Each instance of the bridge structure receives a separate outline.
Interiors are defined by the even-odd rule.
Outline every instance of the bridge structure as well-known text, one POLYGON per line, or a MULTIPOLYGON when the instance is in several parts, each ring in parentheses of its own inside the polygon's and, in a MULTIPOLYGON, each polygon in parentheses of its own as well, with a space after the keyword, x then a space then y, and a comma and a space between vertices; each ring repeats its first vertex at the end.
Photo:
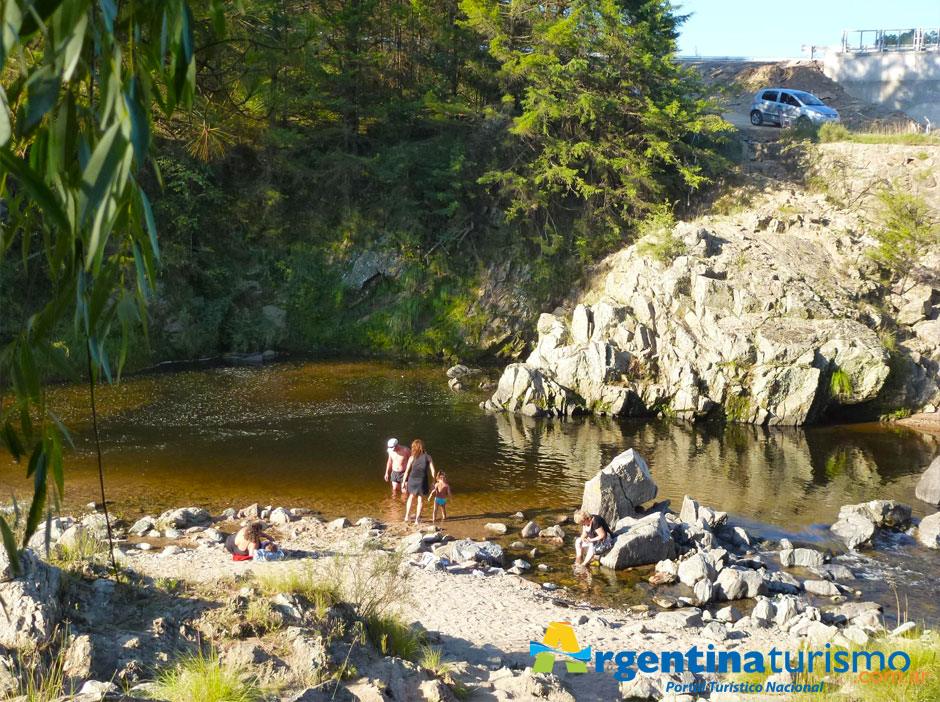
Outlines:
POLYGON ((940 28, 925 27, 906 29, 847 30, 843 33, 841 46, 831 48, 825 52, 822 69, 825 75, 839 84, 852 96, 870 103, 884 105, 904 112, 913 119, 922 123, 928 121, 935 125, 940 124, 940 28))

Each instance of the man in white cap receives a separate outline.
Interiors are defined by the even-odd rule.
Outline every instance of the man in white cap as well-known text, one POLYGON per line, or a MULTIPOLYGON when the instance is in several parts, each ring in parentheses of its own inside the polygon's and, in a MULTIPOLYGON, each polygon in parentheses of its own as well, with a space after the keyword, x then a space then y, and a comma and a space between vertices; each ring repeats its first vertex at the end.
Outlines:
POLYGON ((400 486, 403 498, 407 487, 403 484, 402 479, 411 452, 409 448, 400 444, 396 438, 390 438, 387 443, 387 450, 388 456, 384 480, 388 483, 391 479, 391 488, 393 496, 398 492, 400 486))

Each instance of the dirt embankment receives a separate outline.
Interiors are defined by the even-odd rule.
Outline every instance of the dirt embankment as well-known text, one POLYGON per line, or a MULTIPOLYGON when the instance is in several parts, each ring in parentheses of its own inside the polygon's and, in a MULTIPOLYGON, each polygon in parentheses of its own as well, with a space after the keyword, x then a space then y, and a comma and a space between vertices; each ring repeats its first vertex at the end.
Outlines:
MULTIPOLYGON (((748 112, 755 93, 763 88, 789 88, 810 92, 838 111, 844 124, 851 129, 908 129, 913 121, 902 112, 883 106, 873 105, 850 96, 841 86, 824 75, 820 62, 806 59, 781 62, 705 61, 690 64, 701 73, 706 83, 725 111, 725 118, 740 128, 750 128, 748 112)), ((756 129, 766 133, 770 128, 764 127, 756 129)))

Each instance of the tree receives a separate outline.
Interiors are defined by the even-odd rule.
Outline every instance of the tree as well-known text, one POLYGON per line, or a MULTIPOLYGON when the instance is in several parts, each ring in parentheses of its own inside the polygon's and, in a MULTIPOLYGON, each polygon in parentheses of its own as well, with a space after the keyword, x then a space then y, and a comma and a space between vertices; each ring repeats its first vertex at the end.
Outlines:
POLYGON ((714 160, 703 147, 705 141, 728 127, 717 115, 709 115, 697 81, 674 61, 676 30, 681 20, 666 1, 654 0, 624 2, 616 0, 462 0, 468 24, 485 38, 489 53, 499 64, 498 79, 502 94, 502 112, 508 120, 509 144, 503 160, 483 177, 504 197, 508 217, 522 219, 530 233, 546 247, 570 231, 584 256, 607 249, 678 183, 694 189, 705 183, 714 160))
MULTIPOLYGON (((147 196, 139 185, 139 175, 147 160, 151 141, 151 106, 155 104, 165 117, 192 102, 195 71, 192 13, 184 0, 125 0, 118 5, 112 0, 4 0, 0 5, 2 36, 0 42, 0 197, 8 210, 0 226, 0 263, 18 253, 20 273, 27 282, 22 310, 13 339, 0 352, 0 442, 17 462, 25 461, 35 489, 25 516, 24 547, 44 517, 49 520, 64 490, 63 444, 71 441, 68 431, 46 402, 45 382, 55 375, 72 375, 64 355, 85 355, 93 412, 95 382, 121 374, 125 345, 116 361, 108 357, 105 342, 113 328, 120 327, 124 340, 130 325, 145 321, 143 306, 149 295, 159 253, 156 228, 147 196)), ((19 569, 18 549, 10 523, 0 516, 0 531, 13 568, 19 569)))
POLYGON ((935 250, 940 246, 940 225, 935 212, 921 197, 896 189, 880 191, 877 196, 881 204, 878 225, 871 233, 878 243, 870 252, 870 256, 887 271, 892 281, 900 281, 903 289, 904 280, 914 271, 918 262, 926 251, 935 250))

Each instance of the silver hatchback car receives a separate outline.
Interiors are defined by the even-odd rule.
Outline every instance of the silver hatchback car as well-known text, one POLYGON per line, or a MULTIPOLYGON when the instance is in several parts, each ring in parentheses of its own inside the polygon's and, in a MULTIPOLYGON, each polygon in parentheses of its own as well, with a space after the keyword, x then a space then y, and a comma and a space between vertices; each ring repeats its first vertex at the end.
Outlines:
POLYGON ((838 122, 840 118, 836 110, 827 106, 817 97, 807 92, 788 89, 763 89, 755 95, 750 111, 750 122, 757 127, 766 123, 782 126, 801 126, 820 125, 827 122, 838 122))

